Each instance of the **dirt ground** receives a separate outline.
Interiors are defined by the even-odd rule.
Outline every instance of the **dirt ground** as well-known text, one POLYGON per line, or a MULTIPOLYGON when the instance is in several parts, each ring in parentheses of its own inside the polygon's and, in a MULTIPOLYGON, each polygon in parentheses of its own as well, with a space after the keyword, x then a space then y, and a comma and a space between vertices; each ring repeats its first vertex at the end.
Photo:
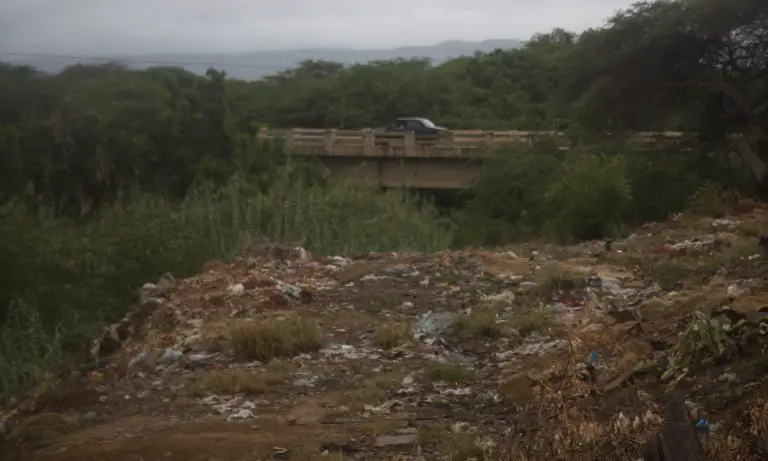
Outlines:
POLYGON ((768 209, 748 204, 722 219, 673 216, 668 222, 647 224, 624 240, 563 247, 535 243, 492 251, 468 251, 433 254, 371 254, 356 258, 314 258, 304 250, 279 246, 255 247, 233 263, 211 262, 195 277, 178 281, 169 276, 143 287, 136 308, 95 342, 87 367, 71 371, 0 411, 5 430, 0 459, 149 461, 332 460, 635 460, 647 438, 661 428, 663 407, 673 392, 682 392, 710 460, 764 459, 768 451, 768 408, 764 333, 768 331, 768 257, 758 243, 767 223, 768 209))

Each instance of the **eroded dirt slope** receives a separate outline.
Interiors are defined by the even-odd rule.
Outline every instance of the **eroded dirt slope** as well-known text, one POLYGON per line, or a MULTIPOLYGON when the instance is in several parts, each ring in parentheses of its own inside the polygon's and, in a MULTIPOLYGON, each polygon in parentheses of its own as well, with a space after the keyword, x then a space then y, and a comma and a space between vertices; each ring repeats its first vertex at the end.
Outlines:
POLYGON ((143 288, 140 306, 96 343, 92 355, 102 363, 87 371, 72 372, 59 387, 23 399, 2 412, 7 431, 3 448, 6 459, 149 461, 364 459, 368 460, 573 459, 637 459, 641 444, 660 427, 663 404, 672 388, 683 392, 711 460, 760 459, 768 418, 763 347, 763 308, 768 306, 767 257, 758 244, 768 212, 750 207, 721 220, 677 216, 668 222, 645 225, 624 241, 588 243, 570 247, 529 244, 503 251, 472 251, 431 254, 372 254, 359 258, 313 258, 302 249, 260 246, 232 263, 211 262, 197 277, 177 281, 169 277, 143 288))

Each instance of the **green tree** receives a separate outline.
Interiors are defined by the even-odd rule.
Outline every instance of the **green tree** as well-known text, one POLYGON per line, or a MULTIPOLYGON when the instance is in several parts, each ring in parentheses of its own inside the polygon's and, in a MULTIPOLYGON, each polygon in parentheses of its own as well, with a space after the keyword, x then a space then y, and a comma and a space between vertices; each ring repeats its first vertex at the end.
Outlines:
POLYGON ((660 129, 672 127, 698 132, 713 147, 733 149, 750 169, 757 180, 765 186, 768 173, 766 134, 768 127, 768 4, 760 0, 687 0, 642 2, 614 16, 605 28, 585 32, 579 40, 579 49, 564 70, 574 77, 569 81, 570 99, 581 94, 582 121, 589 126, 604 129, 637 130, 660 129))

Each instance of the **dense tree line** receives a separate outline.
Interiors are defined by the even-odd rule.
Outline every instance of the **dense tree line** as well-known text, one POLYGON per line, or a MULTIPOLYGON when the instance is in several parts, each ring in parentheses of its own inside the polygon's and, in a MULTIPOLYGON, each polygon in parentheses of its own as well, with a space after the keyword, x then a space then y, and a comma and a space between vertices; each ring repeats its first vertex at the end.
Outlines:
POLYGON ((562 71, 567 55, 576 48, 576 35, 563 30, 557 30, 535 36, 520 50, 497 50, 491 53, 477 53, 472 57, 463 57, 435 66, 426 59, 415 59, 365 63, 345 67, 336 63, 308 61, 297 67, 251 84, 239 83, 240 94, 246 95, 257 119, 278 127, 321 127, 364 128, 388 123, 397 116, 424 115, 452 128, 515 129, 552 129, 568 127, 569 113, 558 108, 556 91, 564 77, 562 71))
POLYGON ((554 101, 564 57, 575 45, 575 34, 557 31, 536 37, 522 50, 502 51, 457 59, 435 67, 426 60, 404 60, 353 65, 311 61, 255 83, 228 79, 225 74, 211 68, 205 76, 198 76, 179 68, 127 69, 115 64, 96 66, 74 65, 56 75, 45 75, 32 68, 0 65, 0 144, 2 150, 0 192, 6 198, 26 192, 73 215, 135 189, 181 197, 197 179, 220 184, 235 172, 264 173, 278 160, 273 156, 264 156, 265 147, 256 138, 258 126, 319 128, 326 127, 359 128, 385 124, 400 115, 421 114, 456 128, 550 129, 567 127, 568 114, 559 110, 554 101))
POLYGON ((767 175, 765 130, 768 124, 768 45, 765 2, 757 0, 690 0, 682 2, 657 1, 640 3, 614 16, 605 27, 576 34, 561 29, 535 36, 520 49, 480 53, 433 66, 426 60, 400 60, 344 66, 338 63, 310 61, 257 82, 236 81, 213 69, 201 77, 177 68, 155 68, 144 71, 129 70, 116 65, 92 66, 75 65, 52 77, 26 67, 0 66, 0 192, 5 198, 25 191, 65 209, 88 208, 134 189, 182 197, 195 180, 224 181, 236 171, 263 174, 276 159, 265 155, 255 136, 258 125, 357 128, 382 125, 401 115, 424 115, 453 128, 557 130, 574 129, 646 130, 677 129, 700 133, 710 146, 734 149, 760 182, 767 175), (744 135, 735 143, 727 135, 744 135))
POLYGON ((68 215, 79 215, 98 208, 101 203, 133 190, 183 197, 195 180, 225 181, 236 171, 263 173, 275 161, 247 128, 239 124, 248 122, 232 116, 229 107, 229 92, 224 75, 212 69, 203 78, 179 69, 158 68, 145 71, 128 70, 114 65, 96 66, 73 66, 54 76, 42 75, 33 69, 4 65, 0 70, 0 146, 2 146, 0 192, 6 198, 27 192, 37 201, 42 200, 68 215), (263 155, 249 155, 257 150, 263 155))

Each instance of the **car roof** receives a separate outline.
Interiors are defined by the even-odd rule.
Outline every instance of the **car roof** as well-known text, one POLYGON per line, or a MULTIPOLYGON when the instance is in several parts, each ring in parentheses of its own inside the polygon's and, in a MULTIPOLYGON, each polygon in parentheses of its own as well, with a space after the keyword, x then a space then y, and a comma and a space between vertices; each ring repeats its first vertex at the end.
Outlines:
POLYGON ((400 121, 406 121, 410 120, 421 121, 429 120, 423 117, 399 117, 395 120, 400 121))

